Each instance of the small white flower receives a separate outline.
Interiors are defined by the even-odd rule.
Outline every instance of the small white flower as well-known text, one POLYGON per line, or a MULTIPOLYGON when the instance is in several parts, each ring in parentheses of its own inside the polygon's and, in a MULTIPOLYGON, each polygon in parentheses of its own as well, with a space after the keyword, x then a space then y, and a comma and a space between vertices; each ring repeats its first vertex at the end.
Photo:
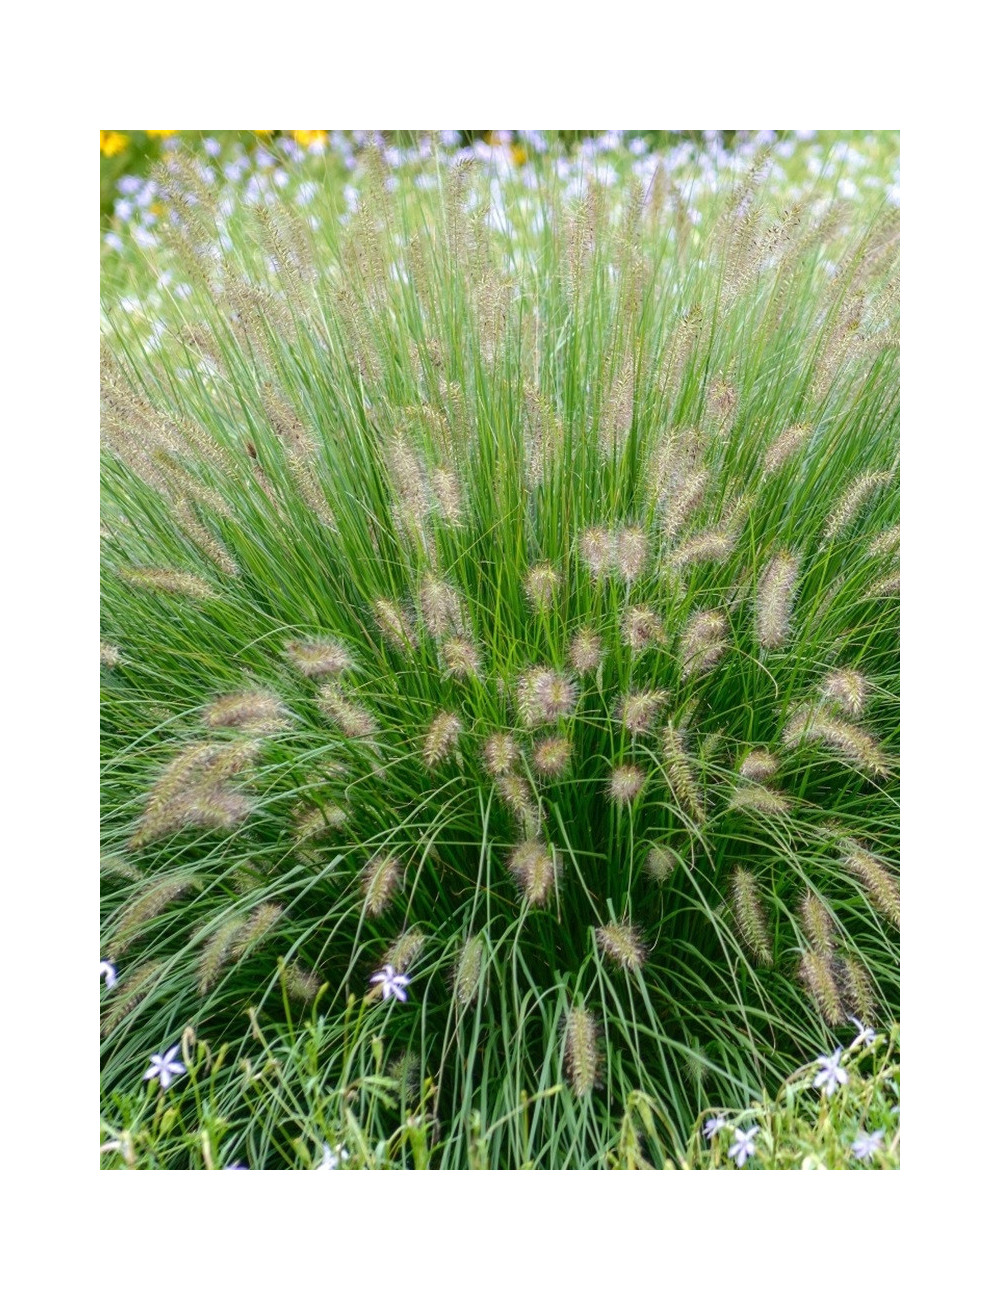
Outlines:
POLYGON ((710 1139, 721 1130, 729 1126, 728 1121, 722 1116, 711 1116, 705 1123, 703 1129, 703 1134, 706 1139, 710 1139))
POLYGON ((858 1160, 870 1161, 875 1152, 881 1149, 884 1130, 878 1130, 870 1135, 865 1133, 864 1130, 859 1130, 858 1135, 851 1148, 852 1153, 858 1160))
POLYGON ((371 976, 370 983, 376 985, 381 985, 383 1001, 393 998, 402 1002, 407 1000, 407 987, 410 982, 410 977, 400 972, 396 972, 392 964, 388 964, 371 976))
POLYGON ((819 1057, 816 1063, 822 1067, 815 1078, 813 1086, 824 1091, 827 1096, 832 1096, 838 1086, 848 1084, 848 1075, 846 1071, 840 1064, 840 1059, 843 1049, 839 1046, 829 1058, 819 1057))
POLYGON ((754 1156, 756 1152, 755 1144, 753 1138, 759 1130, 759 1126, 755 1125, 744 1132, 738 1128, 733 1131, 735 1140, 728 1152, 728 1157, 734 1160, 737 1166, 742 1168, 748 1159, 754 1156))
POLYGON ((173 1081, 174 1076, 183 1075, 186 1071, 185 1066, 174 1059, 179 1051, 179 1045, 175 1045, 162 1056, 158 1055, 151 1056, 151 1065, 142 1078, 146 1081, 158 1076, 161 1088, 167 1089, 173 1081))
POLYGON ((869 1046, 873 1044, 877 1036, 876 1031, 872 1028, 865 1026, 861 1020, 855 1017, 849 1017, 850 1021, 857 1026, 859 1032, 851 1046, 856 1046, 859 1044, 869 1046))
POLYGON ((350 1159, 349 1150, 343 1145, 332 1148, 324 1142, 323 1147, 323 1153, 320 1163, 316 1166, 316 1170, 331 1170, 339 1168, 340 1164, 350 1159))
POLYGON ((104 979, 107 988, 114 988, 117 982, 117 971, 114 965, 108 961, 103 960, 100 962, 99 973, 104 979))

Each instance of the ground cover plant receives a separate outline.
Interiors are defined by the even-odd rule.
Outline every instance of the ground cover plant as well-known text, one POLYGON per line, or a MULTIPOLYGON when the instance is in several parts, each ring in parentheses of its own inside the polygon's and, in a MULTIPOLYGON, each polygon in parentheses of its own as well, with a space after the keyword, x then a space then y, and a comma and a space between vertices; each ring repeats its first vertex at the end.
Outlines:
POLYGON ((223 198, 199 161, 178 151, 155 179, 162 221, 141 292, 184 284, 159 300, 153 338, 117 293, 129 265, 109 273, 102 364, 103 499, 102 1072, 106 1134, 155 1121, 199 1139, 166 1144, 158 1164, 303 1168, 364 1151, 363 1162, 436 1167, 621 1167, 623 1134, 642 1131, 634 1163, 693 1165, 689 1135, 717 1108, 741 1115, 808 1061, 832 1052, 849 1024, 889 1026, 898 1015, 898 443, 897 210, 816 190, 786 204, 770 185, 766 148, 693 205, 668 168, 568 188, 556 158, 536 167, 530 188, 429 147, 424 185, 401 185, 379 147, 362 150, 350 204, 319 194, 316 208, 223 198), (180 1107, 211 1117, 191 1128, 180 1107))

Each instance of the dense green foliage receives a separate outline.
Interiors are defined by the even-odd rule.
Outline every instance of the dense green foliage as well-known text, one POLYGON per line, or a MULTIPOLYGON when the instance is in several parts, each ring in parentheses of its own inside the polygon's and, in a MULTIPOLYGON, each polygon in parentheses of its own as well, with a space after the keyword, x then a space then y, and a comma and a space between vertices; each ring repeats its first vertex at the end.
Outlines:
POLYGON ((694 213, 669 177, 567 197, 546 171, 537 190, 505 205, 473 165, 446 167, 432 189, 394 188, 373 150, 355 214, 310 225, 275 204, 222 216, 198 169, 180 157, 159 181, 168 221, 159 258, 192 288, 168 304, 158 348, 144 349, 112 302, 104 353, 103 948, 119 979, 103 996, 104 1090, 118 1130, 149 1057, 181 1040, 231 1044, 203 1073, 243 1140, 224 1160, 311 1167, 318 1140, 434 1167, 604 1167, 640 1097, 658 1118, 643 1158, 680 1161, 706 1107, 744 1108, 830 1044, 851 1015, 882 1025, 898 1016, 898 584, 896 212, 815 202, 775 207, 763 158, 694 213), (408 978, 407 1000, 380 1000, 370 976, 387 962, 408 978))

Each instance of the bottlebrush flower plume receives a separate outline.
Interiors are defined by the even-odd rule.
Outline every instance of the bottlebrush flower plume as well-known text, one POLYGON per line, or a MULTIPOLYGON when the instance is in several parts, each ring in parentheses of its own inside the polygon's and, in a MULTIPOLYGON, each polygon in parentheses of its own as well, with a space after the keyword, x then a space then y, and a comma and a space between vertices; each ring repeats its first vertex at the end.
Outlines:
POLYGON ((608 782, 608 797, 617 805, 622 806, 633 803, 642 790, 646 780, 646 775, 641 768, 630 764, 625 764, 614 768, 608 782))
POLYGON ((618 706, 618 714, 625 729, 634 735, 649 732, 655 724, 659 712, 667 700, 667 692, 660 690, 629 693, 622 697, 618 706))
POLYGON ((672 791, 678 803, 697 824, 705 820, 705 809, 679 729, 671 722, 661 732, 665 772, 672 791))
POLYGON ((577 689, 572 680, 554 670, 543 667, 536 667, 525 673, 518 685, 518 704, 523 724, 529 728, 554 722, 571 714, 576 703, 577 689))
POLYGON ((775 473, 778 468, 805 446, 813 432, 809 425, 794 425, 783 431, 768 447, 763 460, 763 469, 765 476, 775 473))
POLYGON ((346 737, 354 739, 369 737, 375 734, 378 728, 376 720, 364 709, 350 700, 336 682, 325 682, 318 692, 316 702, 319 709, 331 719, 346 737))
POLYGON ((472 642, 464 638, 454 638, 445 642, 441 647, 441 654, 446 666, 446 675, 461 680, 474 679, 480 677, 480 662, 478 650, 472 642))
POLYGON ((866 894, 875 909, 898 929, 900 922, 900 892, 898 882, 886 866, 854 840, 845 840, 842 861, 843 866, 862 883, 866 894))
POLYGON ((462 731, 462 723, 457 715, 444 711, 434 718, 425 737, 423 748, 423 759, 428 768, 434 768, 451 753, 457 750, 459 737, 462 731))
POLYGON ((593 527, 585 530, 580 534, 577 545, 580 558, 593 577, 599 579, 606 576, 614 565, 615 557, 615 539, 609 530, 599 527, 593 527))
POLYGON ((621 629, 624 642, 637 656, 653 646, 662 644, 665 639, 665 632, 661 618, 651 607, 644 605, 627 608, 623 615, 621 629))
POLYGON ((344 647, 334 640, 291 641, 286 644, 285 653, 292 665, 306 677, 338 676, 351 670, 354 666, 353 659, 344 647))
POLYGON ((648 956, 647 949, 638 930, 632 926, 624 923, 612 922, 600 927, 595 928, 595 937, 600 949, 611 962, 621 968, 636 971, 642 967, 648 956))
POLYGON ((566 1022, 565 1071, 577 1098, 582 1098, 590 1093, 597 1084, 600 1060, 598 1051, 596 1023, 585 1007, 575 1007, 567 1013, 566 1022))
POLYGON ((366 911, 373 915, 378 916, 384 911, 402 881, 401 865, 397 856, 381 854, 370 859, 361 873, 361 885, 366 911))
POLYGON ((202 715, 204 724, 210 728, 231 728, 261 734, 270 734, 286 727, 289 720, 282 701, 270 692, 261 690, 222 695, 205 706, 202 715))
POLYGON ((779 768, 779 760, 765 749, 754 749, 744 759, 739 770, 740 775, 746 779, 758 782, 766 781, 775 775, 779 768))
POLYGON ((544 904, 555 882, 559 859, 558 852, 537 840, 529 840, 518 846, 513 852, 509 860, 509 867, 519 884, 526 901, 532 906, 539 906, 544 904))
POLYGON ((788 814, 791 807, 789 800, 783 795, 759 784, 755 784, 734 790, 728 805, 731 810, 755 811, 765 816, 776 816, 788 814))
POLYGON ((597 670, 601 663, 603 656, 603 651, 600 636, 592 630, 584 629, 577 633, 570 646, 569 656, 572 667, 581 677, 597 670))
POLYGON ((799 969, 799 978, 808 990, 827 1024, 834 1028, 842 1025, 846 1019, 846 1014, 841 1001, 840 993, 835 976, 832 962, 816 951, 808 947, 803 955, 799 969))
POLYGON ((759 892, 758 882, 752 873, 743 868, 737 868, 732 874, 730 880, 730 904, 738 935, 746 948, 758 964, 768 966, 773 962, 771 937, 759 892))
POLYGON ((880 487, 892 482, 893 474, 886 472, 879 473, 866 473, 859 476, 850 484, 827 519, 824 529, 824 538, 829 541, 846 530, 868 498, 880 487))
POLYGON ((797 557, 786 551, 780 551, 771 560, 758 582, 756 609, 756 629, 758 642, 765 649, 777 648, 786 642, 790 633, 790 618, 798 575, 799 562, 797 557))
POLYGON ((683 679, 708 672, 723 657, 728 645, 728 624, 725 614, 720 610, 698 611, 691 617, 680 638, 680 654, 683 679))
POLYGON ((463 1005, 469 1005, 478 994, 482 969, 483 949, 482 936, 477 934, 469 937, 463 944, 455 969, 454 980, 454 988, 456 999, 463 1005))
POLYGON ((821 683, 820 692, 823 698, 836 705, 851 717, 860 717, 864 710, 869 688, 866 680, 857 671, 850 669, 838 669, 828 674, 821 683))
POLYGON ((533 752, 533 766, 540 776, 552 778, 563 774, 569 765, 572 749, 570 742, 566 737, 557 736, 544 738, 536 743, 533 752))
POLYGON ((416 642, 416 635, 403 609, 392 601, 382 599, 378 599, 372 602, 372 612, 376 623, 383 635, 401 651, 411 652, 416 642))
POLYGON ((637 527, 631 527, 621 530, 617 535, 614 546, 615 565, 620 576, 628 584, 635 582, 645 569, 648 558, 649 542, 644 530, 637 527))
POLYGON ((460 599, 457 592, 443 580, 432 574, 427 574, 423 580, 418 593, 420 607, 424 623, 431 637, 439 640, 462 633, 465 623, 460 599))
POLYGON ((672 567, 679 569, 690 565, 722 562, 732 553, 735 543, 734 535, 727 530, 711 529, 692 536, 675 548, 669 556, 669 562, 672 567))
POLYGON ((550 564, 544 563, 530 569, 525 579, 525 590, 529 600, 535 609, 545 613, 553 607, 561 582, 561 577, 550 564))
POLYGON ((677 864, 677 859, 675 854, 663 845, 652 845, 649 850, 644 861, 644 870, 653 880, 660 884, 665 883, 673 873, 677 864))
POLYGON ((513 736, 505 732, 496 732, 489 737, 483 746, 483 761, 488 772, 495 777, 505 775, 512 771, 517 761, 518 751, 513 736))

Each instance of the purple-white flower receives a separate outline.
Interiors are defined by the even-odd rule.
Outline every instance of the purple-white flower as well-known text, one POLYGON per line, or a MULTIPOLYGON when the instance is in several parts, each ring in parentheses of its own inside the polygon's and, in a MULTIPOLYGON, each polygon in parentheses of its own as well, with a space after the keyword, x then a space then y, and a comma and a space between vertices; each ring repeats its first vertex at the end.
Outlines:
POLYGON ((117 971, 115 966, 109 961, 103 960, 100 963, 99 972, 100 976, 104 978, 105 984, 108 989, 115 987, 117 980, 117 971))
POLYGON ((706 1139, 710 1139, 721 1130, 730 1126, 724 1116, 718 1115, 709 1118, 705 1123, 703 1129, 703 1134, 706 1139))
POLYGON ((821 1057, 816 1061, 821 1067, 814 1081, 813 1086, 825 1092, 827 1096, 832 1096, 838 1086, 846 1085, 848 1081, 848 1075, 846 1071, 840 1064, 840 1059, 843 1049, 839 1046, 830 1057, 821 1057))
POLYGON ((875 1152, 881 1149, 884 1130, 879 1130, 869 1135, 863 1129, 858 1131, 857 1139, 852 1144, 851 1151, 855 1158, 866 1161, 870 1161, 875 1152))
POLYGON ((163 1055, 151 1055, 151 1065, 142 1078, 148 1080, 158 1077, 160 1085, 163 1089, 167 1089, 173 1081, 174 1077, 186 1073, 186 1067, 175 1058, 180 1049, 179 1045, 175 1045, 163 1055))
POLYGON ((734 1142, 729 1149, 728 1157, 734 1160, 737 1166, 742 1168, 748 1159, 754 1156, 756 1152, 754 1137, 759 1130, 759 1126, 755 1125, 744 1132, 738 1128, 734 1130, 734 1142))
POLYGON ((322 1149, 323 1153, 320 1163, 316 1166, 316 1170, 333 1170, 338 1168, 350 1158, 348 1149, 343 1145, 339 1145, 333 1148, 328 1144, 324 1143, 322 1149))
POLYGON ((407 1000, 407 987, 410 982, 410 977, 401 972, 396 972, 392 964, 388 964, 371 976, 370 983, 374 985, 381 985, 383 1001, 393 998, 403 1003, 407 1000))
POLYGON ((877 1036, 875 1030, 863 1024, 861 1020, 853 1016, 848 1019, 858 1027, 858 1034, 851 1046, 856 1046, 861 1043, 865 1046, 869 1046, 873 1044, 877 1036))

